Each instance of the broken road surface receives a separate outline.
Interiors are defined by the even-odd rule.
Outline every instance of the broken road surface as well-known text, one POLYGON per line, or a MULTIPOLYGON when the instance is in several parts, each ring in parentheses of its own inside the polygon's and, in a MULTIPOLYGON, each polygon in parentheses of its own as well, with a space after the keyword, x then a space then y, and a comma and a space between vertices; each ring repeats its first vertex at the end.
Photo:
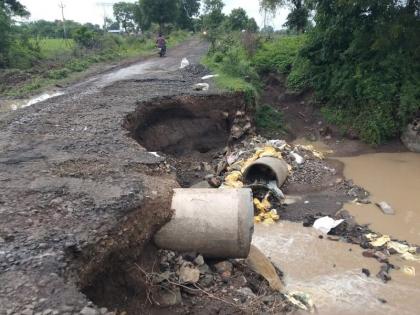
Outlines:
POLYGON ((0 122, 0 314, 30 314, 39 312, 96 314, 95 307, 80 290, 90 285, 93 278, 102 271, 110 260, 121 262, 140 253, 144 242, 149 239, 155 230, 170 217, 169 207, 172 188, 179 187, 175 179, 159 168, 160 158, 139 145, 121 125, 125 117, 136 110, 138 102, 158 97, 178 95, 185 93, 200 95, 204 92, 193 92, 191 87, 203 74, 178 70, 181 59, 185 56, 194 64, 206 52, 207 44, 193 39, 169 51, 166 59, 151 58, 128 67, 94 77, 67 89, 64 95, 3 115, 0 122))

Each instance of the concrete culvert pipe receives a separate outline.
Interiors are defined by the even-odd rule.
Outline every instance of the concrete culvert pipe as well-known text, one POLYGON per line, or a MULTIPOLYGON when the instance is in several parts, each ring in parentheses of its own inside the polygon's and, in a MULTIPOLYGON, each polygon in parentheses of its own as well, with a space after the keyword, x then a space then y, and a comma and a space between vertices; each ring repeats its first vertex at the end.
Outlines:
POLYGON ((249 254, 253 231, 253 218, 254 212, 251 189, 175 189, 172 201, 172 207, 174 214, 171 220, 156 233, 154 241, 159 248, 183 252, 198 252, 207 257, 222 258, 246 258, 249 254))
POLYGON ((252 184, 256 182, 269 182, 274 180, 277 182, 277 186, 280 187, 283 185, 289 174, 288 164, 283 160, 278 158, 270 157, 262 157, 257 160, 248 166, 243 173, 243 178, 246 185, 252 184))

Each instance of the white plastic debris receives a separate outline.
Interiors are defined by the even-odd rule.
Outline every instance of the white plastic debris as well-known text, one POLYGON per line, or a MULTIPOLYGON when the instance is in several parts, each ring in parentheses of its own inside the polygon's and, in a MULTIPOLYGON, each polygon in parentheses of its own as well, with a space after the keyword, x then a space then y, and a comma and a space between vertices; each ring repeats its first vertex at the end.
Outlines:
POLYGON ((201 79, 203 80, 207 80, 212 78, 220 76, 217 74, 213 75, 207 75, 202 77, 201 79))
POLYGON ((190 64, 187 58, 183 58, 181 62, 180 69, 182 69, 190 65, 190 64))
POLYGON ((295 160, 298 165, 299 163, 299 165, 304 163, 305 161, 305 159, 301 156, 298 154, 294 152, 291 152, 291 154, 295 160))
POLYGON ((384 201, 381 202, 376 204, 381 210, 384 214, 389 215, 394 215, 395 213, 394 209, 386 202, 384 201))
POLYGON ((149 152, 150 154, 158 158, 162 158, 161 157, 157 152, 149 152))
POLYGON ((326 216, 316 220, 313 225, 314 228, 324 233, 324 234, 328 234, 330 231, 332 229, 336 227, 345 221, 343 219, 337 220, 335 220, 328 216, 326 216))
POLYGON ((209 84, 205 83, 198 83, 193 86, 193 89, 197 91, 205 91, 209 90, 209 84))
POLYGON ((277 148, 281 151, 287 146, 287 144, 285 140, 271 140, 267 141, 267 144, 277 148))
POLYGON ((270 181, 267 185, 268 188, 274 193, 276 197, 281 199, 285 199, 285 197, 283 193, 279 187, 278 188, 277 183, 274 179, 274 181, 270 181))

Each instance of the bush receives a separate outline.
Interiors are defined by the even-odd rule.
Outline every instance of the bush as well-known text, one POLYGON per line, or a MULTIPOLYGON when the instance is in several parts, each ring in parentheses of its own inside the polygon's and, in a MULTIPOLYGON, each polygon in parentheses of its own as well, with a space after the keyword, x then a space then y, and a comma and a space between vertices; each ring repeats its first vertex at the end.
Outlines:
POLYGON ((306 40, 306 35, 300 35, 298 36, 284 36, 265 43, 262 46, 256 53, 253 59, 253 63, 260 74, 275 72, 286 74, 290 73, 301 48, 302 48, 306 40))
POLYGON ((61 68, 63 69, 52 70, 46 73, 47 78, 52 79, 62 79, 68 77, 71 72, 70 70, 66 68, 61 68))
POLYGON ((282 113, 269 105, 263 105, 257 107, 255 119, 256 126, 260 129, 266 131, 285 131, 284 123, 284 119, 282 113))

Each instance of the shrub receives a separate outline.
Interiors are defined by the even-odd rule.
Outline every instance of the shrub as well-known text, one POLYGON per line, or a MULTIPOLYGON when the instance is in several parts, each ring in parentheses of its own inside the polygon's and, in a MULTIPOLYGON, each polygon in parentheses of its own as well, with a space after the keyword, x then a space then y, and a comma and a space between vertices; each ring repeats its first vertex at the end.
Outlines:
POLYGON ((267 130, 272 131, 285 131, 284 123, 284 119, 282 113, 269 105, 263 105, 257 107, 257 109, 255 117, 255 121, 257 128, 267 131, 267 130))

